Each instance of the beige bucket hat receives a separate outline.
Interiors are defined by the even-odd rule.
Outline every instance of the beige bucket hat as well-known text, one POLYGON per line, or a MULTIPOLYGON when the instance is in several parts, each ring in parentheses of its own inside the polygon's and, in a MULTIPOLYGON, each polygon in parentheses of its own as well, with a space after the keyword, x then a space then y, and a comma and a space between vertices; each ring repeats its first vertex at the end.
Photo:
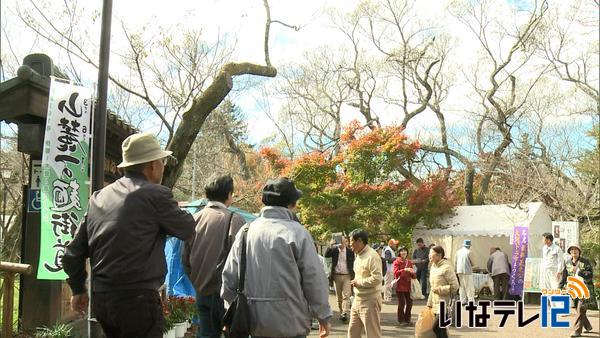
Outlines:
POLYGON ((582 251, 580 246, 576 244, 572 244, 574 245, 569 246, 567 250, 567 253, 570 254, 571 250, 574 248, 578 250, 580 255, 582 255, 582 251))
POLYGON ((149 162, 170 156, 173 152, 162 150, 157 138, 152 133, 137 133, 139 134, 134 134, 125 139, 122 144, 122 155, 123 161, 118 166, 119 168, 123 168, 135 165, 149 162))

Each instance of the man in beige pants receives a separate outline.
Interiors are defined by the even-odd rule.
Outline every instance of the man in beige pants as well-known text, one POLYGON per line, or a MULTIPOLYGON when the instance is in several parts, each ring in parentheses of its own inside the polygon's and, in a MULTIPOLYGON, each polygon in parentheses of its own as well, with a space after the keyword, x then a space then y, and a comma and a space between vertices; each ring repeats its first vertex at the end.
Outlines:
POLYGON ((348 246, 348 241, 346 237, 342 236, 339 246, 333 239, 324 257, 332 258, 332 262, 330 274, 330 279, 333 283, 334 281, 340 315, 340 320, 345 323, 349 318, 351 303, 350 305, 351 287, 350 283, 354 276, 353 263, 354 265, 354 254, 348 246))
POLYGON ((351 313, 350 322, 348 330, 348 338, 361 338, 364 331, 367 338, 381 338, 380 316, 382 304, 381 291, 381 286, 383 278, 382 273, 382 265, 380 256, 368 245, 368 235, 366 231, 358 229, 350 232, 350 245, 355 254, 354 268, 355 276, 351 283, 354 289, 355 298, 351 308, 351 313))

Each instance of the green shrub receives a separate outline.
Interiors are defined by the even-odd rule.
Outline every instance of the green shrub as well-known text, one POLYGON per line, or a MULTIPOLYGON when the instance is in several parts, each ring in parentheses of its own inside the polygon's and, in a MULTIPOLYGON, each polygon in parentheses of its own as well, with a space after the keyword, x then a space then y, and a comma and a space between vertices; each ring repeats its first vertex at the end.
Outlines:
POLYGON ((45 327, 37 328, 35 335, 36 338, 70 338, 73 328, 68 324, 58 323, 51 327, 45 327))

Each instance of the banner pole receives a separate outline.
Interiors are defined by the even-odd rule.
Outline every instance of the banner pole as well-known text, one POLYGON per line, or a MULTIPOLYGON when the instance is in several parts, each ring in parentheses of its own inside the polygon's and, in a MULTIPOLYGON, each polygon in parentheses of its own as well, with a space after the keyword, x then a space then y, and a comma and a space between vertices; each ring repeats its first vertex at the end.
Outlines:
POLYGON ((107 105, 107 91, 108 87, 110 46, 111 20, 112 14, 112 0, 103 0, 101 41, 100 46, 98 81, 98 95, 97 108, 94 115, 93 150, 92 181, 92 192, 99 190, 104 186, 104 165, 106 141, 107 105))
MULTIPOLYGON (((102 189, 104 185, 104 169, 106 142, 107 104, 107 95, 109 72, 110 42, 112 11, 112 0, 103 0, 101 35, 99 61, 98 84, 98 100, 97 109, 94 110, 93 150, 92 175, 92 192, 102 189)), ((92 319, 94 314, 91 311, 91 300, 88 309, 89 318, 87 327, 88 331, 88 337, 92 337, 94 333, 91 326, 92 319)), ((88 290, 89 299, 92 300, 92 279, 90 274, 90 286, 88 290)))

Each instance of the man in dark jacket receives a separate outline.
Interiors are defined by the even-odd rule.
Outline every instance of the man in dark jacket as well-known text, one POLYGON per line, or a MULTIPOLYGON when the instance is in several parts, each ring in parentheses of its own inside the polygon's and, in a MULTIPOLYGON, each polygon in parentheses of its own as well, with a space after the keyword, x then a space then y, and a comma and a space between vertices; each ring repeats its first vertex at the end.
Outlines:
POLYGON ((429 257, 429 248, 425 246, 424 242, 422 238, 418 238, 416 241, 417 247, 414 251, 412 256, 412 260, 416 267, 416 271, 417 279, 420 282, 423 296, 428 297, 428 273, 429 257))
POLYGON ((87 309, 88 299, 86 287, 86 258, 90 258, 92 294, 92 311, 108 337, 162 337, 164 321, 158 289, 164 282, 166 271, 164 251, 166 234, 185 240, 193 236, 195 223, 192 216, 179 208, 169 188, 161 185, 165 163, 171 152, 162 150, 157 140, 151 133, 130 135, 122 144, 123 160, 119 167, 125 169, 125 176, 92 195, 86 216, 72 242, 67 246, 63 259, 64 269, 68 276, 67 281, 73 293, 71 304, 74 311, 84 313, 87 309))
POLYGON ((332 241, 330 246, 325 253, 325 257, 332 258, 332 262, 330 275, 330 279, 334 281, 341 321, 346 322, 349 318, 350 310, 351 306, 350 299, 352 291, 350 282, 354 277, 353 264, 354 266, 354 254, 348 246, 348 241, 346 237, 342 235, 341 244, 336 244, 335 240, 332 241))

